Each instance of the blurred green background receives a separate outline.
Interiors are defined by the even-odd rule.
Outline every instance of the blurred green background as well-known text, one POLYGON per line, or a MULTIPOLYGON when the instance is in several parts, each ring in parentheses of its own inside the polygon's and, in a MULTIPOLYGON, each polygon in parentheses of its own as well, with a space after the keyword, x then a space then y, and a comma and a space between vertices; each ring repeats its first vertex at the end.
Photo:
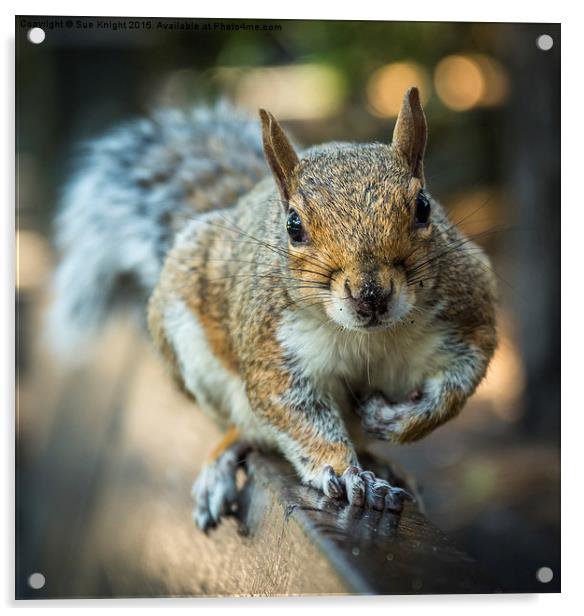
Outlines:
MULTIPOLYGON (((422 442, 402 449, 379 444, 375 447, 402 462, 418 479, 426 496, 428 516, 509 591, 545 591, 559 588, 559 458, 560 392, 559 325, 560 27, 548 24, 500 24, 188 20, 200 30, 181 30, 178 21, 152 19, 150 29, 113 28, 120 18, 105 19, 100 28, 94 18, 16 18, 17 57, 18 387, 18 453, 17 510, 19 592, 27 596, 26 577, 41 566, 53 574, 47 596, 113 594, 112 584, 91 571, 90 536, 103 545, 116 534, 96 531, 95 512, 106 503, 107 472, 101 472, 114 441, 122 457, 131 448, 125 438, 128 397, 120 392, 136 374, 121 359, 116 370, 99 368, 99 352, 91 368, 69 375, 58 369, 42 343, 42 317, 54 258, 51 226, 61 191, 75 164, 75 145, 108 129, 111 125, 162 106, 189 106, 225 97, 254 114, 259 107, 270 109, 301 142, 307 145, 330 140, 389 141, 403 92, 411 85, 419 85, 430 128, 426 167, 428 189, 448 208, 454 221, 488 250, 500 283, 500 346, 488 376, 461 417, 422 442), (75 408, 106 383, 116 392, 106 403, 107 436, 97 442, 75 408), (44 43, 35 46, 25 38, 31 21, 52 19, 63 26, 48 30, 44 43), (554 581, 544 586, 535 576, 543 565, 554 569, 554 581), (540 35, 552 35, 553 48, 542 50, 540 35), (77 28, 76 20, 95 24, 92 29, 77 28), (54 559, 67 544, 68 560, 54 559)), ((155 448, 164 446, 157 440, 132 462, 148 476, 155 448)), ((164 374, 156 372, 143 386, 170 393, 164 374)), ((172 411, 150 417, 154 431, 161 421, 172 435, 172 411)), ((126 322, 109 341, 114 346, 129 326, 126 322)), ((198 452, 182 463, 196 470, 198 452)), ((172 474, 175 462, 167 460, 164 472, 172 474)), ((139 352, 129 350, 126 359, 132 364, 139 352)), ((111 346, 101 361, 111 365, 111 346)), ((131 350, 143 342, 126 343, 131 350)))

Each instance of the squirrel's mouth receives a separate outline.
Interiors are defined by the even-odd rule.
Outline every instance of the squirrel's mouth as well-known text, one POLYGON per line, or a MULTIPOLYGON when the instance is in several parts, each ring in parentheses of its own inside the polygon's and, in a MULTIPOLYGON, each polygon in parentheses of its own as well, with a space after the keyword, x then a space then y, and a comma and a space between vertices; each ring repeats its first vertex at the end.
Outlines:
POLYGON ((333 321, 347 329, 371 333, 377 331, 390 329, 398 325, 409 312, 412 305, 411 299, 402 294, 397 295, 385 305, 373 306, 367 310, 362 306, 355 305, 355 302, 348 301, 346 297, 338 297, 333 294, 330 301, 325 304, 325 311, 333 321))
POLYGON ((381 320, 379 317, 375 316, 365 323, 359 324, 356 328, 362 331, 372 332, 389 329, 395 324, 395 321, 391 319, 389 320, 381 320))
POLYGON ((385 325, 380 321, 380 320, 378 316, 374 314, 367 323, 363 324, 365 328, 369 328, 381 326, 385 325))

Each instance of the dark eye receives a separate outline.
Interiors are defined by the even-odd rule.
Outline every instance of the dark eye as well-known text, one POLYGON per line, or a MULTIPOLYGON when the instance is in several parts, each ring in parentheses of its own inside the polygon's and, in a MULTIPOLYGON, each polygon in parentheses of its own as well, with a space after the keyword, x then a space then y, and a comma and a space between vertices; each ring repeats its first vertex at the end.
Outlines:
POLYGON ((288 215, 286 226, 287 231, 291 240, 296 243, 301 243, 306 241, 306 235, 299 215, 295 210, 291 209, 288 215))
POLYGON ((416 197, 416 201, 415 220, 416 226, 427 226, 429 220, 431 209, 430 202, 424 192, 420 191, 416 197))

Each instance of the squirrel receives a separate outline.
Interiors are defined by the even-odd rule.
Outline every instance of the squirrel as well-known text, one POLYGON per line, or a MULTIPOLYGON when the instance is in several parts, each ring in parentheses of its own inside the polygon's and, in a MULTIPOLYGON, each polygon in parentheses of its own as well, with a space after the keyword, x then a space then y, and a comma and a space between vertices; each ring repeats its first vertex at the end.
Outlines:
POLYGON ((360 467, 355 445, 364 435, 401 444, 418 440, 457 415, 484 376, 497 344, 495 313, 496 287, 487 255, 459 231, 427 189, 424 174, 427 126, 417 87, 406 91, 390 144, 333 142, 300 150, 269 111, 260 110, 260 126, 226 104, 187 113, 172 110, 121 127, 90 144, 84 164, 66 193, 65 206, 57 221, 58 241, 64 255, 55 275, 55 299, 50 324, 56 340, 75 346, 86 332, 97 330, 122 290, 132 289, 145 315, 152 340, 180 388, 225 429, 225 437, 193 485, 194 521, 206 531, 237 505, 236 466, 249 447, 276 449, 292 464, 302 482, 353 506, 400 510, 408 494, 360 467))

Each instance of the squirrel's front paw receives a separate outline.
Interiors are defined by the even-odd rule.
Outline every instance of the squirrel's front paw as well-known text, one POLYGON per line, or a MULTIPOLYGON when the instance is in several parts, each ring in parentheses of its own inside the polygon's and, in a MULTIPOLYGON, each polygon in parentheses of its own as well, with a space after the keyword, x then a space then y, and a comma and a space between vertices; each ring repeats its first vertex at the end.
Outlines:
POLYGON ((394 511, 402 511, 404 500, 412 498, 410 494, 401 488, 393 487, 386 481, 377 477, 370 471, 365 471, 355 466, 349 466, 339 477, 330 465, 326 465, 317 479, 309 482, 313 487, 322 490, 327 497, 348 501, 349 504, 360 507, 366 507, 381 511, 385 509, 390 509, 394 511))
POLYGON ((423 412, 421 402, 424 396, 420 390, 414 390, 408 397, 406 401, 395 403, 389 402, 382 394, 375 394, 368 399, 359 407, 358 412, 361 417, 363 429, 369 434, 379 439, 385 440, 402 441, 412 426, 412 423, 418 420, 423 412))

